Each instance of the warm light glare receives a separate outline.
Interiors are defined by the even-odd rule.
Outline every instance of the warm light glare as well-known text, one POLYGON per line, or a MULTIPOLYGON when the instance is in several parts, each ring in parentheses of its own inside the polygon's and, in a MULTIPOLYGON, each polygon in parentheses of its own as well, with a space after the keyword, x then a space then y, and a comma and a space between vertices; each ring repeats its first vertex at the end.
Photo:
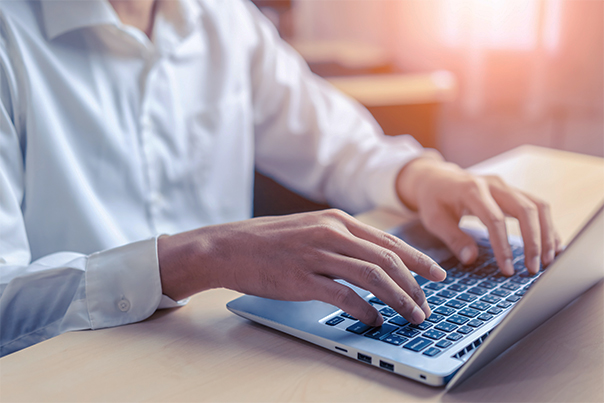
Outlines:
POLYGON ((443 5, 440 9, 442 14, 442 34, 444 42, 449 46, 455 47, 462 46, 501 49, 534 49, 536 44, 540 42, 541 31, 544 36, 543 40, 550 51, 557 47, 561 8, 561 0, 443 0, 443 5), (542 6, 544 13, 539 13, 542 6), (541 26, 540 15, 543 19, 541 26))

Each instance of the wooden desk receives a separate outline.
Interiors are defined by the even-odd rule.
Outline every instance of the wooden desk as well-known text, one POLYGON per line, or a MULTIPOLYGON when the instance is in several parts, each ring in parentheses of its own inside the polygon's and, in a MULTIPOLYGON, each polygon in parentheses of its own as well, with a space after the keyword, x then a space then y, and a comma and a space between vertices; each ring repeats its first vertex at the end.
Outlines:
MULTIPOLYGON (((68 333, 0 359, 0 398, 1 402, 16 401, 317 401, 343 402, 434 401, 457 402, 496 401, 604 401, 603 286, 601 282, 451 394, 444 394, 443 389, 429 387, 363 364, 237 317, 226 310, 225 304, 239 294, 225 290, 216 290, 196 295, 185 308, 158 312, 145 322, 112 329, 68 333)), ((596 158, 532 147, 522 147, 475 166, 474 171, 484 173, 498 173, 516 186, 539 195, 552 203, 555 219, 565 241, 604 197, 604 161, 596 158)), ((364 220, 386 228, 402 220, 382 210, 359 216, 364 220)))

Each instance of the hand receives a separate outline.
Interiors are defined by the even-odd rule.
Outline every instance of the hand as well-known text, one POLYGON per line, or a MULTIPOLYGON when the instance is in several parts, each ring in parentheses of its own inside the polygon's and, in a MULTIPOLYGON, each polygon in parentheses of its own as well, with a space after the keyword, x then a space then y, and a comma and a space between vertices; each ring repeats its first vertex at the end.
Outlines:
POLYGON ((369 226, 338 210, 327 210, 286 216, 257 218, 245 221, 206 227, 173 236, 161 236, 157 242, 163 293, 177 300, 209 288, 224 287, 245 293, 274 299, 298 301, 319 300, 335 305, 368 325, 377 326, 383 323, 380 313, 351 289, 333 280, 340 279, 370 291, 412 323, 422 323, 431 313, 424 294, 409 270, 433 281, 443 281, 447 273, 430 258, 393 236, 369 226))
POLYGON ((424 227, 443 241, 462 263, 469 264, 476 259, 478 252, 474 239, 459 228, 459 221, 464 214, 474 214, 486 225, 497 262, 502 273, 509 276, 514 273, 512 252, 508 241, 505 223, 505 214, 518 218, 524 243, 525 263, 530 273, 538 273, 540 260, 546 265, 552 262, 561 245, 560 239, 554 227, 548 204, 530 195, 509 186, 497 176, 475 176, 455 165, 435 158, 419 158, 406 165, 401 171, 397 179, 397 191, 402 201, 413 210, 417 210, 424 227))

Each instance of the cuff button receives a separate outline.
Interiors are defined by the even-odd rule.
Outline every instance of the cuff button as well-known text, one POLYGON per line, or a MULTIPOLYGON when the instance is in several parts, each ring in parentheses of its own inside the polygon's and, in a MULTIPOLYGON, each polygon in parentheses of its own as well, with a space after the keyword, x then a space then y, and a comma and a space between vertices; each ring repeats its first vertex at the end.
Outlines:
POLYGON ((117 304, 119 310, 123 312, 127 312, 130 309, 131 305, 129 301, 127 299, 123 298, 117 304))

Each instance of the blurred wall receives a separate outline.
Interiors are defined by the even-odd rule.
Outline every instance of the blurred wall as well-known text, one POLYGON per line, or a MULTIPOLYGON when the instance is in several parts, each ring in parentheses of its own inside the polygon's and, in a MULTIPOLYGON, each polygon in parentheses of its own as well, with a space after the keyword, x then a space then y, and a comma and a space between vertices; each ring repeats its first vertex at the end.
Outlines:
POLYGON ((384 48, 402 71, 421 72, 444 69, 454 72, 460 83, 458 98, 444 109, 440 123, 439 148, 448 159, 467 166, 516 146, 529 143, 595 155, 604 157, 604 2, 596 0, 297 0, 294 4, 294 37, 310 40, 347 40, 370 44, 384 48))

